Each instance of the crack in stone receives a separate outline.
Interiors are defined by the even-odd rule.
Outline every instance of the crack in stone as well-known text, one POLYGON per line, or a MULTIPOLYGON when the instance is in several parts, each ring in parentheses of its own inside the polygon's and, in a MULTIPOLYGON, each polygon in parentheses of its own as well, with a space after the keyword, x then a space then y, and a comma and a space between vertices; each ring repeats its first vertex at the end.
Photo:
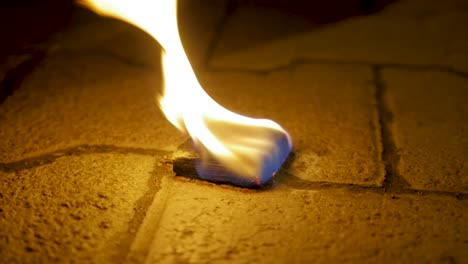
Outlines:
POLYGON ((221 34, 233 12, 231 9, 232 8, 228 3, 226 7, 226 12, 224 12, 224 16, 222 17, 215 30, 215 32, 213 38, 208 45, 207 51, 203 63, 204 68, 209 68, 209 63, 214 54, 217 47, 221 38, 221 34))

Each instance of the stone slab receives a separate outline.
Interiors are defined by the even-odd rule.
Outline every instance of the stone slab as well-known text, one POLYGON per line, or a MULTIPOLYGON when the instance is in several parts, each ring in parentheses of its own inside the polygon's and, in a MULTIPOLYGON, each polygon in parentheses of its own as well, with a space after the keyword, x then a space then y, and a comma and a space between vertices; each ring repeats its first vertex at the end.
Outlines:
MULTIPOLYGON (((211 62, 212 67, 223 68, 237 68, 261 70, 269 69, 288 64, 292 61, 300 59, 353 61, 362 61, 372 63, 385 63, 423 65, 438 65, 468 72, 468 39, 465 28, 468 23, 468 6, 464 0, 450 0, 443 3, 420 0, 406 0, 393 3, 382 11, 368 16, 355 17, 337 22, 313 27, 306 33, 285 36, 281 39, 261 45, 255 47, 255 42, 249 44, 250 40, 243 37, 242 32, 257 25, 262 25, 263 21, 247 21, 233 16, 226 30, 235 29, 224 33, 218 44, 218 49, 222 52, 224 46, 242 46, 242 50, 230 53, 216 53, 211 62)), ((289 14, 283 14, 283 19, 277 19, 279 26, 273 22, 268 26, 274 28, 278 26, 282 27, 295 19, 288 19, 289 14)), ((257 38, 267 34, 259 30, 257 38)), ((268 13, 268 10, 257 10, 258 13, 268 13)))
POLYGON ((165 207, 146 263, 388 263, 397 261, 404 263, 463 263, 468 261, 468 226, 467 201, 460 201, 452 197, 434 196, 391 195, 368 192, 349 192, 343 189, 334 189, 311 191, 290 189, 279 186, 268 191, 252 191, 177 179, 167 184, 172 190, 165 207))
POLYGON ((0 172, 0 247, 1 263, 114 263, 125 255, 138 226, 132 226, 132 222, 137 216, 140 199, 154 186, 149 186, 155 163, 155 157, 133 154, 86 154, 79 156, 68 156, 57 158, 55 162, 28 169, 18 170, 14 172, 0 172))
POLYGON ((23 82, 21 87, 0 106, 0 161, 9 162, 57 150, 85 144, 90 145, 110 145, 167 150, 174 149, 187 139, 166 120, 159 108, 156 97, 161 93, 161 75, 157 69, 136 66, 108 55, 55 52, 49 55, 23 82))
POLYGON ((468 193, 468 140, 467 136, 468 126, 468 101, 468 78, 446 73, 426 71, 427 72, 416 72, 401 70, 383 70, 383 76, 384 82, 387 87, 390 109, 393 113, 393 121, 392 125, 400 159, 398 166, 399 172, 412 188, 425 190, 448 191, 468 193))
POLYGON ((211 72, 201 77, 205 89, 218 103, 235 112, 252 117, 272 119, 281 125, 291 134, 294 146, 295 159, 289 170, 296 176, 307 180, 380 186, 384 178, 383 166, 381 160, 381 151, 380 130, 377 116, 371 70, 365 67, 330 65, 314 65, 310 64, 288 69, 275 71, 262 75, 251 73, 221 72, 211 72))

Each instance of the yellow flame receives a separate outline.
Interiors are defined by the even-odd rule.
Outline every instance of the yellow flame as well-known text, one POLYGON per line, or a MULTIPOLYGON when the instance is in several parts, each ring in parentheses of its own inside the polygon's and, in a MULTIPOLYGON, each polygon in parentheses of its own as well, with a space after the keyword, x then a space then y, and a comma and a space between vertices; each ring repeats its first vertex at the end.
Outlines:
POLYGON ((188 132, 197 146, 228 168, 236 175, 260 183, 267 181, 283 162, 292 147, 291 139, 282 127, 270 120, 250 118, 236 114, 224 108, 215 102, 201 87, 186 55, 178 32, 177 13, 177 0, 85 0, 79 2, 100 14, 117 18, 125 21, 145 31, 161 44, 164 49, 162 59, 164 81, 165 85, 164 94, 159 100, 161 108, 168 120, 181 131, 188 132))

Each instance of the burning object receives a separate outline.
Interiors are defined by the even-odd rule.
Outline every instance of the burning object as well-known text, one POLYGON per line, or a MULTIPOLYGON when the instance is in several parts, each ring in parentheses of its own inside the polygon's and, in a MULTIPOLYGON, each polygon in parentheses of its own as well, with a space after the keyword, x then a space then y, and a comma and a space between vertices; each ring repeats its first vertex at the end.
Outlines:
POLYGON ((164 94, 159 99, 159 104, 167 119, 182 132, 189 134, 192 140, 194 151, 184 151, 179 149, 175 154, 174 161, 174 171, 179 174, 188 173, 196 174, 200 178, 211 181, 229 183, 241 186, 259 186, 269 182, 288 156, 292 148, 292 141, 288 133, 278 124, 270 120, 249 118, 232 112, 224 108, 213 100, 203 89, 199 83, 185 52, 178 32, 177 13, 177 0, 85 0, 79 2, 100 14, 120 19, 136 26, 149 34, 163 47, 162 61, 164 81, 164 94))

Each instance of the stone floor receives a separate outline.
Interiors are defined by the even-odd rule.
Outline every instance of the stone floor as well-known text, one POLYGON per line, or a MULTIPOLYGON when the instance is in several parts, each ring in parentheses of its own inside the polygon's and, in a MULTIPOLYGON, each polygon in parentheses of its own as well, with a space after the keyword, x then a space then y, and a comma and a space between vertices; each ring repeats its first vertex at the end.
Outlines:
POLYGON ((329 24, 314 24, 309 19, 253 4, 241 5, 227 14, 224 1, 207 0, 202 3, 195 1, 182 1, 180 5, 181 34, 189 56, 206 91, 222 105, 241 114, 275 120, 291 133, 294 143, 294 157, 277 176, 271 186, 260 190, 245 189, 174 176, 170 156, 187 138, 166 121, 155 102, 161 90, 160 46, 142 32, 122 22, 98 17, 82 9, 73 10, 67 26, 48 37, 7 52, 0 62, 0 263, 315 263, 468 263, 468 35, 463 33, 468 22, 468 4, 462 0, 445 1, 401 0, 374 14, 344 18, 329 24))

